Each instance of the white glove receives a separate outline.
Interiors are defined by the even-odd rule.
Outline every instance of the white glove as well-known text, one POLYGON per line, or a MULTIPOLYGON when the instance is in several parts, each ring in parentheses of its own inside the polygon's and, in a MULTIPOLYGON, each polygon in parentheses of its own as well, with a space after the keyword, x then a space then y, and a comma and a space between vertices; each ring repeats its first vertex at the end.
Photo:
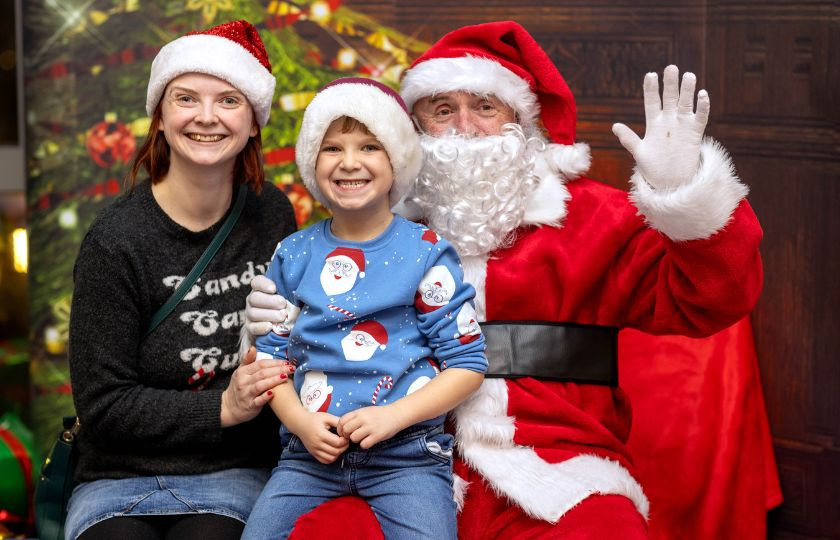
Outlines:
POLYGON ((644 139, 640 139, 633 130, 623 124, 615 123, 612 130, 622 144, 633 156, 636 162, 637 170, 651 187, 664 190, 677 188, 689 182, 698 170, 700 162, 700 148, 710 109, 709 97, 705 90, 699 90, 697 97, 697 112, 693 112, 694 91, 696 82, 695 74, 688 72, 684 74, 679 92, 677 88, 679 73, 676 65, 670 65, 664 69, 664 88, 661 102, 659 96, 659 87, 656 73, 648 73, 643 81, 646 124, 644 139))
POLYGON ((263 275, 253 277, 251 284, 252 292, 246 297, 245 323, 243 328, 252 336, 266 335, 274 324, 286 322, 288 318, 287 304, 286 299, 276 293, 276 287, 273 281, 263 275))

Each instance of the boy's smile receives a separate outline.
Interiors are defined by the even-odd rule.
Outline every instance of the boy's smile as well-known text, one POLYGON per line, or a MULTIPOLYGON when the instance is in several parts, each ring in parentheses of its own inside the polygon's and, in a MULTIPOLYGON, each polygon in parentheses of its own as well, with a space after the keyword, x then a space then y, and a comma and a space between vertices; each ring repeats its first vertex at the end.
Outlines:
POLYGON ((317 185, 327 200, 335 218, 358 216, 360 212, 364 212, 366 217, 375 216, 390 217, 390 202, 389 195, 393 182, 393 172, 389 157, 383 146, 375 136, 360 129, 356 129, 342 133, 343 118, 331 123, 323 138, 318 154, 315 173, 317 185))

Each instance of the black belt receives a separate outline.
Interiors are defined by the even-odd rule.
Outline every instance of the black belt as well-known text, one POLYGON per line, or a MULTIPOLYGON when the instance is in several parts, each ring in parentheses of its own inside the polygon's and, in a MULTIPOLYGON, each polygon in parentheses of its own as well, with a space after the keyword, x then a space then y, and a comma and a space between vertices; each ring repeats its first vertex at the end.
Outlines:
POLYGON ((486 354, 489 366, 486 376, 490 378, 501 378, 530 377, 560 381, 613 386, 618 386, 617 344, 618 328, 614 327, 568 323, 549 323, 542 321, 494 321, 479 324, 486 341, 486 354))

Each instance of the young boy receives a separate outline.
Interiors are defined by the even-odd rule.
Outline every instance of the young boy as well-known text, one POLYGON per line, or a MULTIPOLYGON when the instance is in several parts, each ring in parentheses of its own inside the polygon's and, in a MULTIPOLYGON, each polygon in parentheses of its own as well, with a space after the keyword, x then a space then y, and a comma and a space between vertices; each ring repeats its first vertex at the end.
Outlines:
POLYGON ((390 212, 419 172, 422 150, 406 106, 395 91, 370 79, 340 79, 323 88, 306 109, 296 149, 297 163, 305 184, 315 198, 331 210, 333 217, 288 237, 277 246, 268 274, 291 307, 287 321, 257 340, 258 357, 285 358, 296 366, 295 385, 276 386, 271 406, 283 424, 284 449, 279 463, 249 517, 244 539, 287 537, 298 517, 330 498, 353 493, 368 500, 388 538, 456 538, 452 469, 452 436, 443 432, 443 416, 480 386, 485 370, 484 339, 475 321, 472 286, 463 282, 463 273, 454 248, 435 233, 390 212))

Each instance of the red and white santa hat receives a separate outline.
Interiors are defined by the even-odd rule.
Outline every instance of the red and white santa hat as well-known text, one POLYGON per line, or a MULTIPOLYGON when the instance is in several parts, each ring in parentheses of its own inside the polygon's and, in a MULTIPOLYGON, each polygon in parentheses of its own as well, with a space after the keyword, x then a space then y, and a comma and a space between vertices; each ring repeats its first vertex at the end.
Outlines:
POLYGON ((256 28, 246 21, 240 20, 222 24, 204 31, 189 33, 168 43, 158 53, 152 63, 147 92, 146 109, 148 115, 152 116, 168 83, 175 78, 186 73, 201 73, 214 76, 229 83, 244 94, 253 108, 259 125, 264 127, 268 122, 276 81, 271 72, 271 67, 265 48, 256 28))
POLYGON ((393 185, 389 194, 391 206, 395 205, 407 191, 419 172, 422 162, 422 149, 408 109, 399 94, 389 87, 372 79, 353 77, 337 79, 320 90, 306 108, 296 146, 296 162, 304 184, 315 199, 328 207, 328 202, 318 188, 315 179, 315 167, 320 146, 325 133, 333 121, 344 116, 353 118, 365 125, 384 147, 388 155, 394 174, 393 185))
POLYGON ((326 260, 333 258, 342 256, 351 259, 358 269, 358 277, 364 278, 365 274, 365 259, 364 252, 357 248, 341 247, 337 247, 326 256, 326 260))
POLYGON ((558 70, 543 49, 522 26, 512 21, 503 21, 463 27, 447 34, 419 57, 405 74, 401 84, 401 94, 410 110, 419 99, 446 92, 464 91, 479 95, 493 95, 514 109, 518 117, 518 123, 527 130, 538 127, 540 118, 552 142, 567 145, 573 144, 575 139, 576 109, 573 95, 558 70))

